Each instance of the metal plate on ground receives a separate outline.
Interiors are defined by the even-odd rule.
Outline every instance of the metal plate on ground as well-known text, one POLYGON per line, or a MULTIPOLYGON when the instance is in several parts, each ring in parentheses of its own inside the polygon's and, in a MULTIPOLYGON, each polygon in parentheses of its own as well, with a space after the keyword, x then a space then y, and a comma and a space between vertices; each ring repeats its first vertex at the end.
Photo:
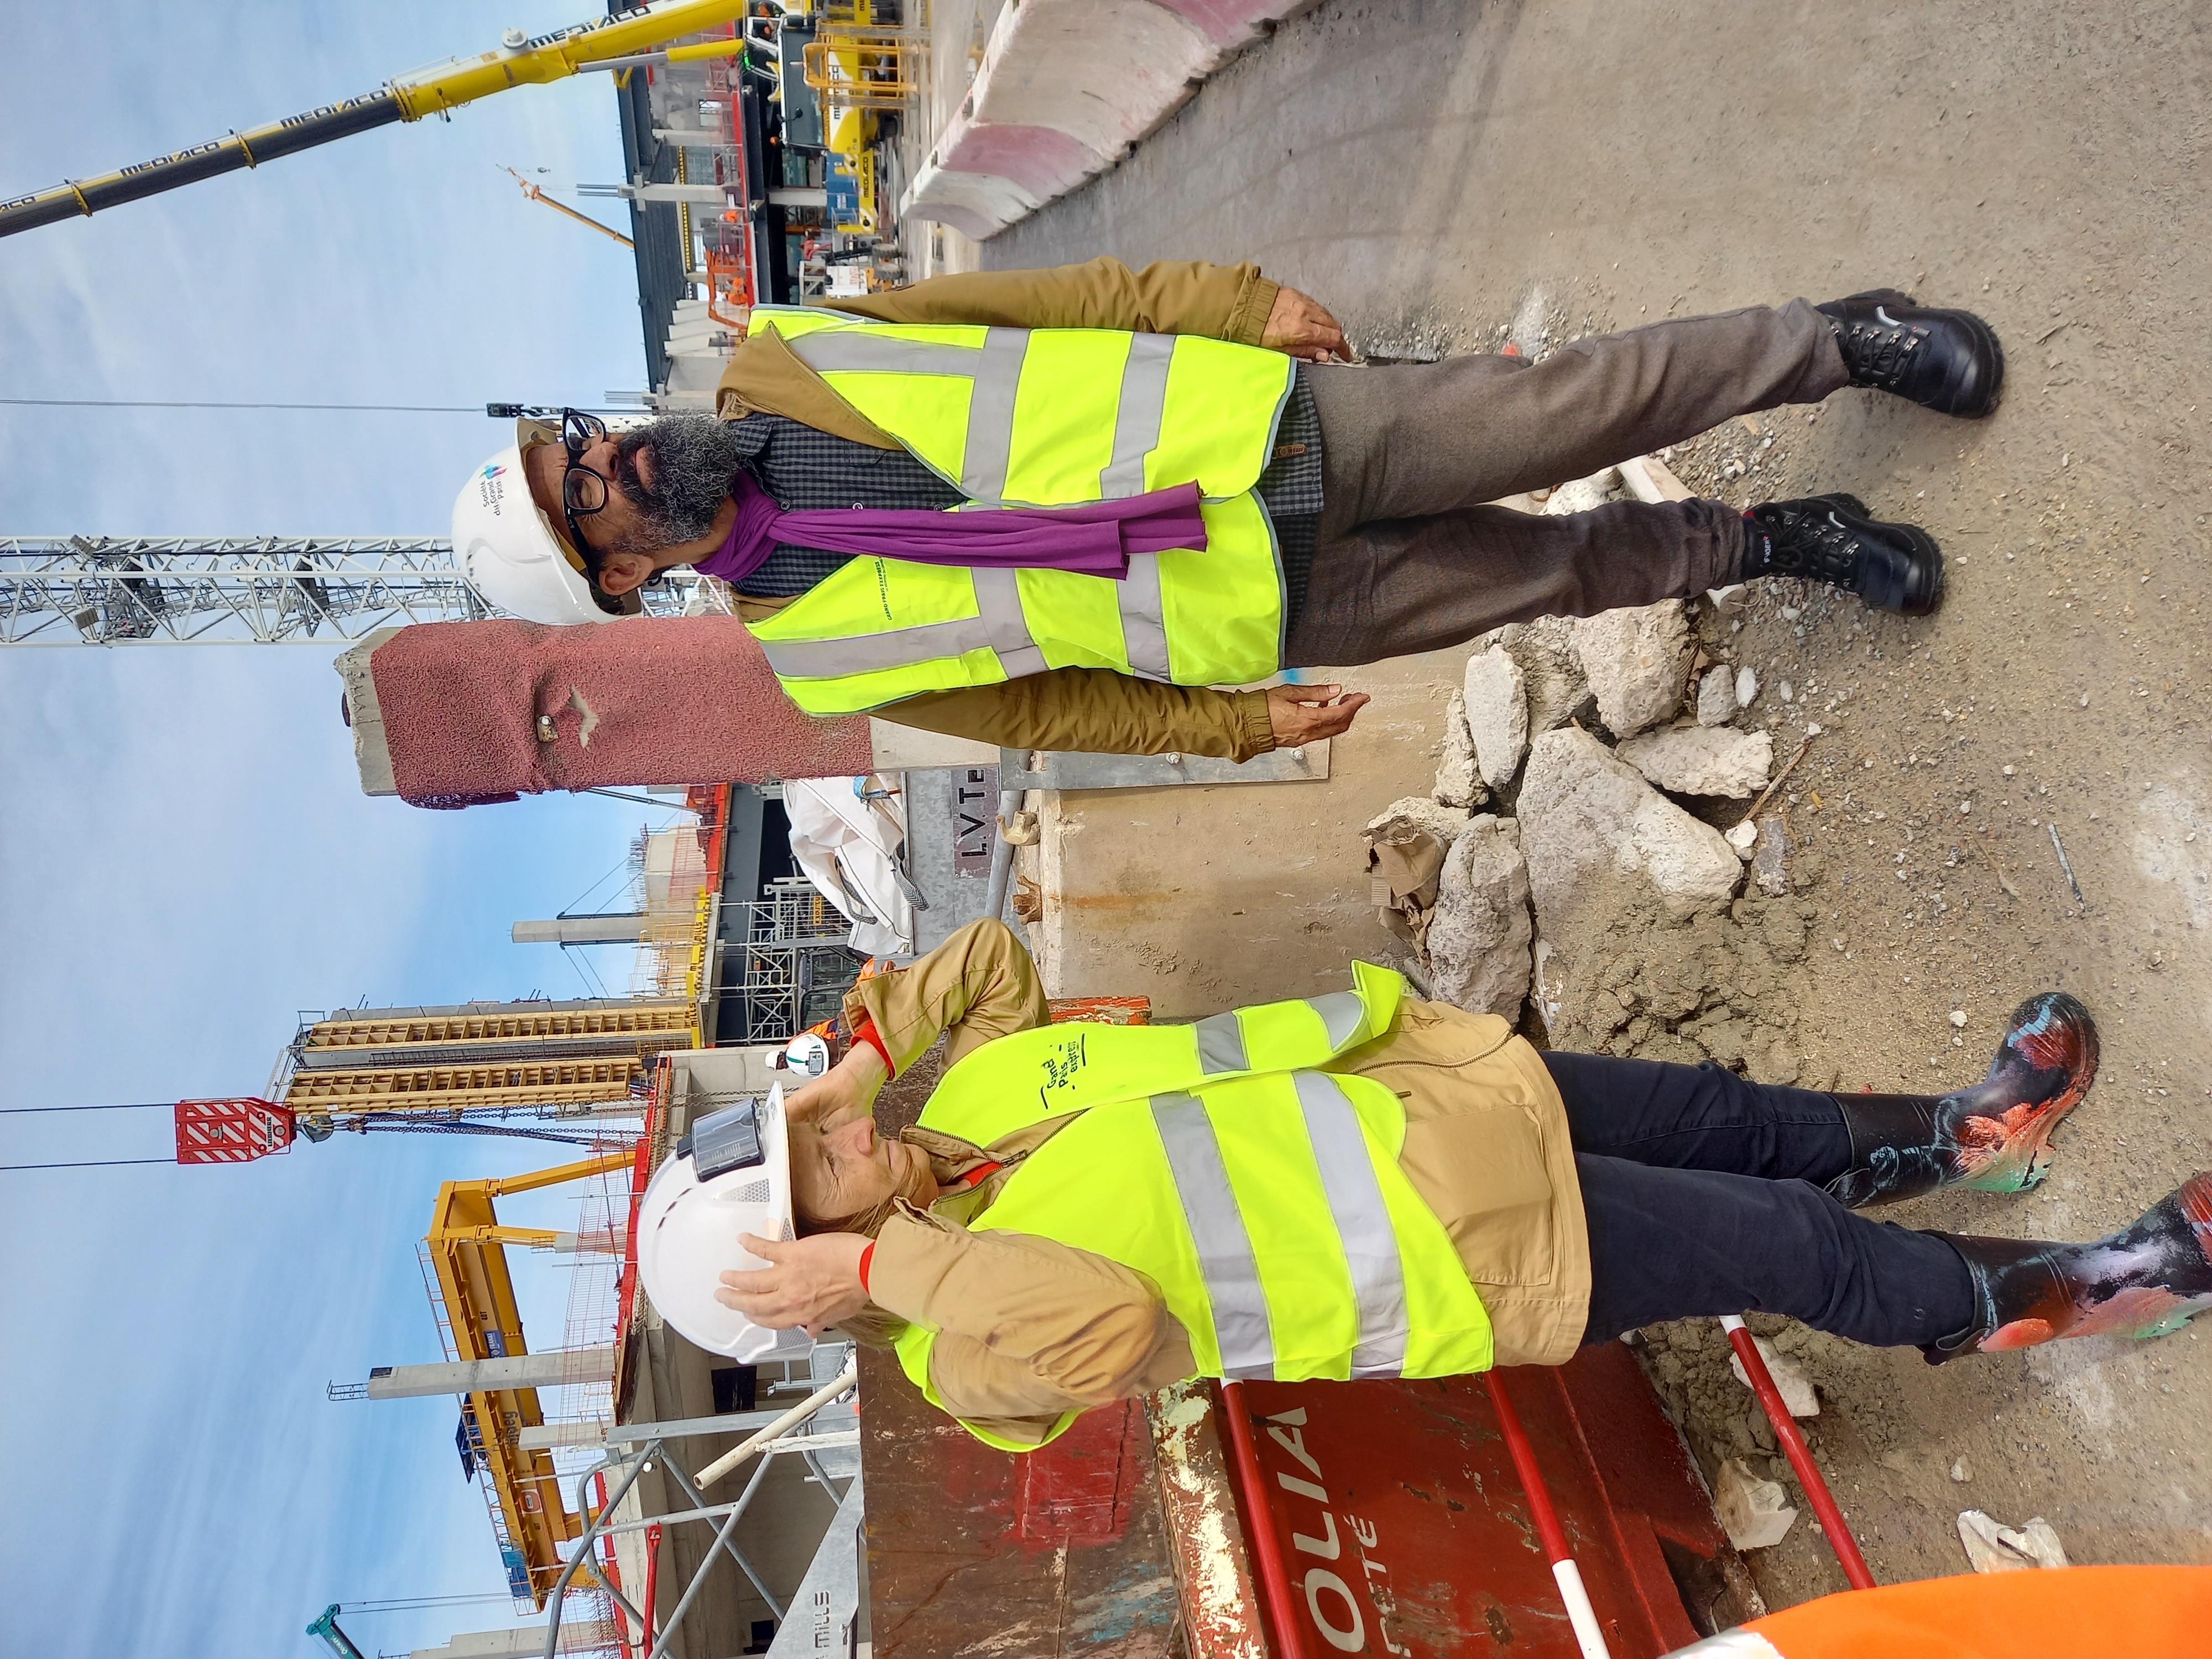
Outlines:
POLYGON ((1217 757, 1182 754, 1138 756, 1004 749, 998 771, 1000 788, 1067 790, 1326 781, 1330 773, 1330 741, 1323 738, 1297 747, 1273 750, 1240 763, 1217 757))

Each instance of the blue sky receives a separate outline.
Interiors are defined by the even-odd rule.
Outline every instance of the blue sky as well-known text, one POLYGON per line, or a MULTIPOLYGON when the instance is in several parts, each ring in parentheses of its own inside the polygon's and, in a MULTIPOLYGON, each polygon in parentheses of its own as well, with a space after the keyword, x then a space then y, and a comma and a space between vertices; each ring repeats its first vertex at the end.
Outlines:
MULTIPOLYGON (((489 1143, 399 1138, 312 1147, 238 1170, 129 1169, 0 1176, 16 1241, 0 1302, 9 1358, 0 1374, 14 1486, 0 1540, 17 1583, 62 1590, 0 1598, 0 1651, 90 1659, 314 1653, 301 1629, 329 1601, 497 1590, 501 1580, 481 1503, 458 1473, 450 1401, 331 1406, 323 1382, 437 1354, 413 1253, 438 1182, 556 1161, 489 1143)), ((640 809, 585 797, 434 814, 358 793, 326 647, 0 650, 0 1106, 149 1100, 258 1089, 301 1008, 582 993, 580 975, 555 952, 507 945, 507 923, 567 905, 620 861, 640 809)), ((644 378, 628 252, 520 198, 501 161, 558 188, 620 177, 612 94, 599 77, 511 93, 441 122, 398 127, 0 243, 0 386, 7 396, 480 404, 491 398, 593 403, 644 378)), ((396 71, 588 15, 586 0, 394 0, 375 6, 251 0, 215 9, 80 0, 68 7, 13 7, 0 65, 0 197, 92 173, 373 87, 396 71)), ((459 483, 500 441, 491 422, 472 417, 0 410, 0 529, 14 532, 441 534, 459 483)), ((153 1115, 0 1120, 0 1159, 165 1154, 166 1124, 153 1115)), ((507 1622, 495 1607, 347 1622, 371 1654, 507 1622)), ((559 1226, 571 1198, 510 1212, 559 1226)))

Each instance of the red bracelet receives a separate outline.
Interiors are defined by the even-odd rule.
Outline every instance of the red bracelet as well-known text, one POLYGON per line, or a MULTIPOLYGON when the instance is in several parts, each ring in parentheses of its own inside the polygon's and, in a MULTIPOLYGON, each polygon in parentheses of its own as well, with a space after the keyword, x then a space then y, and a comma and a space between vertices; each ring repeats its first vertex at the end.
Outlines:
POLYGON ((873 1253, 876 1247, 875 1241, 872 1240, 865 1247, 859 1263, 858 1273, 864 1291, 869 1290, 869 1273, 873 1253))

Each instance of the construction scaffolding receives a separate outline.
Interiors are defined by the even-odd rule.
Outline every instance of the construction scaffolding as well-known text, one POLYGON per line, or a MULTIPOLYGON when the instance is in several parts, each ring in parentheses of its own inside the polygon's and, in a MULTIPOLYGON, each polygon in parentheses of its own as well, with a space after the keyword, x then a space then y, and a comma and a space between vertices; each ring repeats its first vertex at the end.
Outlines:
POLYGON ((858 979, 860 963, 846 945, 850 924, 803 878, 783 878, 767 884, 759 901, 722 909, 723 1011, 717 1026, 721 1043, 744 1045, 781 1042, 839 1012, 845 991, 858 979))

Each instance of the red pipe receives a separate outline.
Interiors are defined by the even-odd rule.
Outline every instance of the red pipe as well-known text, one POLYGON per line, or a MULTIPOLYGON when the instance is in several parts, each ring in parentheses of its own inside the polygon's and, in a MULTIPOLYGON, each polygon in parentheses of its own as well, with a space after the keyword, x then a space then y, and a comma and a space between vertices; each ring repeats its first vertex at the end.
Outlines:
POLYGON ((647 1525, 645 1533, 647 1553, 643 1601, 641 1608, 645 1622, 645 1629, 641 1639, 641 1654, 649 1654, 654 1639, 654 1626, 657 1617, 657 1570, 662 1529, 659 1522, 647 1525))
POLYGON ((1852 1589, 1874 1589, 1877 1584, 1811 1452, 1780 1394, 1753 1337, 1740 1318, 1723 1316, 1722 1322, 1742 1367, 1852 1589))
POLYGON ((1555 1564, 1571 1558, 1569 1546, 1526 1432, 1496 1370, 1485 1370, 1482 1376, 1496 1411, 1502 1432, 1529 1506, 1532 1519, 1548 1561, 1555 1564))
POLYGON ((1296 1620, 1296 1602, 1292 1600, 1289 1571, 1272 1517, 1241 1381, 1222 1381, 1223 1414, 1229 1428, 1231 1464, 1243 1504, 1255 1571, 1274 1634, 1279 1659, 1306 1659, 1302 1631, 1296 1620))

